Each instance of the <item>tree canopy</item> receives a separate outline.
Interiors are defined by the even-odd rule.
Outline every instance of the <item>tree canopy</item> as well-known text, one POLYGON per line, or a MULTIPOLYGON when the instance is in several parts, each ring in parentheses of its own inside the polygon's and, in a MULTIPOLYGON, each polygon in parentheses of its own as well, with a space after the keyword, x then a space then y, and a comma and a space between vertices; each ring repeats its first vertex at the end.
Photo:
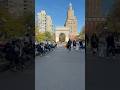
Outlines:
POLYGON ((2 39, 10 39, 11 38, 24 36, 26 32, 28 32, 26 25, 27 24, 32 27, 30 29, 29 31, 34 31, 34 27, 33 29, 34 25, 34 14, 30 13, 17 18, 13 17, 8 11, 8 10, 4 8, 0 8, 0 30, 1 28, 0 33, 2 37, 2 39))
POLYGON ((120 32, 119 28, 120 30, 120 1, 118 0, 116 0, 115 4, 113 5, 113 9, 111 11, 108 16, 107 20, 106 24, 107 22, 107 27, 112 31, 116 32, 120 32))
POLYGON ((37 42, 41 42, 47 40, 52 41, 53 39, 53 37, 51 33, 47 31, 43 32, 39 32, 41 31, 37 28, 39 27, 35 27, 35 39, 37 42))

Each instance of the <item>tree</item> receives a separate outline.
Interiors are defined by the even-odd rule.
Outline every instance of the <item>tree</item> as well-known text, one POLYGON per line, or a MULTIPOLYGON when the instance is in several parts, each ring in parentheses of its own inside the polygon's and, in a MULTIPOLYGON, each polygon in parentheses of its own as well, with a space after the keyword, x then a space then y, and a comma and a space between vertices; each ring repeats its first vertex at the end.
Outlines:
POLYGON ((24 20, 26 18, 23 18, 24 16, 18 18, 14 18, 8 11, 8 10, 4 8, 0 8, 0 12, 1 10, 0 14, 1 28, 0 26, 1 31, 0 29, 1 33, 4 33, 4 39, 8 39, 16 37, 20 37, 25 35, 25 30, 26 32, 24 20))
POLYGON ((120 0, 116 0, 115 4, 113 5, 113 9, 111 11, 108 16, 107 20, 106 24, 107 22, 107 27, 113 32, 120 32, 119 28, 120 30, 120 0))
POLYGON ((50 32, 46 31, 45 34, 45 39, 51 41, 52 41, 52 36, 50 32))
POLYGON ((23 20, 23 22, 25 26, 25 30, 27 33, 34 34, 35 26, 35 22, 33 21, 35 21, 34 17, 35 19, 34 14, 33 12, 29 12, 29 13, 24 14, 22 18, 23 20))
POLYGON ((14 37, 20 35, 20 31, 21 33, 23 28, 21 25, 22 23, 18 21, 18 20, 14 18, 9 14, 8 10, 7 10, 3 8, 1 8, 0 11, 1 11, 0 14, 1 28, 0 27, 1 31, 0 29, 1 33, 4 33, 3 37, 4 36, 3 40, 4 39, 8 39, 12 37, 14 37))
POLYGON ((44 41, 45 39, 45 33, 39 31, 38 27, 35 27, 35 41, 40 42, 44 41))
POLYGON ((83 27, 81 31, 77 37, 81 39, 85 40, 85 27, 83 27))
POLYGON ((37 42, 41 42, 45 40, 45 34, 40 32, 36 35, 35 34, 35 39, 37 42))

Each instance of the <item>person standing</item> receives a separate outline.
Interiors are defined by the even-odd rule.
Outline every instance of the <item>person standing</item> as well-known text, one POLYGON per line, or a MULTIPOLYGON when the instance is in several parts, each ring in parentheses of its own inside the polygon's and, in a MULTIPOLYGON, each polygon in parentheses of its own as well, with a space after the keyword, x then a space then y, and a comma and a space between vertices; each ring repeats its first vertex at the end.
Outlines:
POLYGON ((79 49, 82 48, 83 48, 83 44, 82 40, 79 40, 79 49))
POLYGON ((85 42, 88 47, 89 44, 89 38, 87 34, 85 36, 85 42))
POLYGON ((96 34, 94 32, 91 38, 91 47, 93 54, 97 53, 98 50, 99 40, 96 34))
POLYGON ((108 57, 110 52, 111 53, 113 54, 111 55, 115 55, 115 44, 114 37, 112 33, 108 33, 110 34, 106 37, 107 48, 106 51, 108 57))
POLYGON ((68 48, 70 52, 71 50, 71 46, 72 42, 69 38, 69 41, 67 43, 67 50, 68 48))
POLYGON ((75 50, 76 46, 76 41, 74 39, 73 43, 73 47, 75 50))

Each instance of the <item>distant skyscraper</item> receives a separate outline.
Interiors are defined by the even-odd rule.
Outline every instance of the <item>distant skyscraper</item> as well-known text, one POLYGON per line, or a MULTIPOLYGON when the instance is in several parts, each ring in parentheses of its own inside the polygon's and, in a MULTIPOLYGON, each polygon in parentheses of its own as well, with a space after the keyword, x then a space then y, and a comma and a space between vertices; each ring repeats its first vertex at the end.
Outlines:
POLYGON ((77 35, 77 31, 78 27, 77 29, 78 24, 76 16, 74 14, 74 10, 71 3, 70 2, 69 7, 67 13, 67 19, 66 17, 65 27, 71 28, 70 29, 70 31, 73 38, 75 38, 73 37, 77 35))

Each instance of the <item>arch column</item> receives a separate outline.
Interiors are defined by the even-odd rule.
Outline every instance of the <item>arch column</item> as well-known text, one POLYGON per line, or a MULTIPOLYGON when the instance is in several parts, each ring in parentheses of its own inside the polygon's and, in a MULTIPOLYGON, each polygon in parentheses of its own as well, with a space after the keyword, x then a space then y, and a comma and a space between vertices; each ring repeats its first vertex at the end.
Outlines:
POLYGON ((66 32, 65 34, 66 36, 66 41, 65 39, 66 43, 69 39, 69 33, 66 32))
POLYGON ((59 42, 59 35, 62 33, 66 34, 65 35, 65 41, 66 43, 69 39, 69 31, 56 31, 55 34, 55 41, 58 42, 59 42))
POLYGON ((56 32, 56 38, 55 36, 56 42, 59 42, 59 33, 56 32))

